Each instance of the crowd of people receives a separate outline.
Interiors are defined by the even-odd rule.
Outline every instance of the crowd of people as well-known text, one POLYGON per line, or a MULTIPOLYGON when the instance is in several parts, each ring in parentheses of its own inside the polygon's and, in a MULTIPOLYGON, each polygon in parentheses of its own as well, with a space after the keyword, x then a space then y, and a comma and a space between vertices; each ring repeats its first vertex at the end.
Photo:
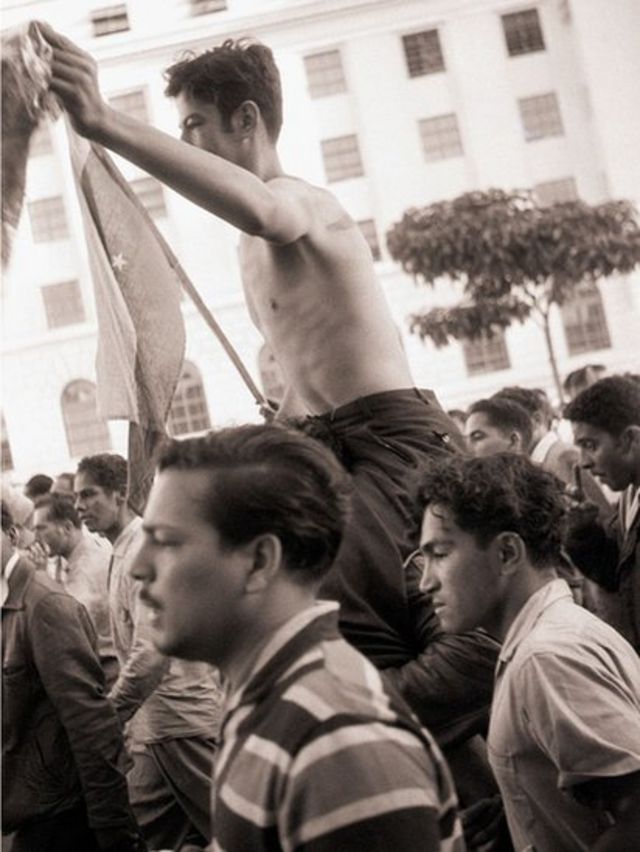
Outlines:
POLYGON ((544 391, 510 386, 456 414, 461 430, 429 390, 416 388, 363 236, 333 196, 283 172, 275 149, 282 116, 279 76, 270 51, 261 44, 232 41, 169 68, 167 94, 176 100, 181 120, 182 142, 114 111, 102 100, 92 57, 46 25, 40 27, 52 50, 51 85, 78 132, 127 158, 241 231, 240 259, 247 304, 287 379, 287 392, 270 422, 224 428, 164 445, 143 518, 127 502, 127 460, 112 452, 83 458, 72 475, 32 477, 23 496, 3 489, 3 828, 16 852, 171 850, 339 852, 355 850, 632 851, 640 838, 640 381, 633 375, 602 377, 576 394, 562 414, 573 430, 572 444, 557 437, 554 412, 544 391))

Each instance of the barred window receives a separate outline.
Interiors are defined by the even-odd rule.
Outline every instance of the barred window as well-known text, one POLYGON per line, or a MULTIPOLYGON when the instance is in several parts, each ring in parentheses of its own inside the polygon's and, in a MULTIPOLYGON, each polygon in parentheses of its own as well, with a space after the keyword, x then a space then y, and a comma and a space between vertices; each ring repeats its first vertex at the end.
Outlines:
POLYGON ((167 215, 167 210, 165 202, 162 184, 154 178, 150 177, 145 177, 131 181, 129 185, 149 214, 154 218, 161 218, 167 215))
POLYGON ((600 292, 596 284, 585 284, 578 288, 575 297, 561 306, 561 311, 569 355, 575 355, 595 350, 609 348, 611 343, 605 312, 600 292))
POLYGON ((258 368, 263 392, 268 401, 279 402, 283 399, 285 392, 285 383, 283 375, 279 365, 272 351, 268 345, 264 344, 261 348, 258 355, 258 368))
POLYGON ((128 31, 130 28, 126 4, 120 4, 91 11, 91 18, 93 37, 99 37, 119 32, 128 31))
POLYGON ((46 242, 65 238, 69 236, 68 224, 62 196, 56 196, 27 203, 32 232, 34 242, 46 242))
POLYGON ((406 35, 402 37, 404 51, 409 77, 416 77, 445 70, 445 64, 440 42, 438 30, 434 29, 417 33, 406 35))
POLYGON ((503 331, 498 331, 491 337, 485 335, 479 339, 463 341, 463 353, 466 365, 467 374, 471 376, 510 368, 510 360, 503 331))
POLYGON ((533 141, 543 138, 563 135, 564 131, 558 101, 554 92, 518 100, 526 142, 533 141))
POLYGON ((538 12, 536 8, 510 14, 502 15, 502 23, 508 52, 511 57, 523 54, 546 50, 539 18, 538 12))
POLYGON ((176 436, 200 432, 211 428, 205 392, 200 373, 196 367, 191 362, 185 362, 172 402, 168 420, 168 428, 171 435, 176 436))
POLYGON ((367 220, 362 220, 357 223, 361 230, 370 248, 374 262, 381 260, 381 251, 379 243, 375 221, 372 219, 367 220))
POLYGON ((227 4, 226 0, 190 0, 190 5, 191 15, 195 16, 200 15, 223 11, 227 9, 227 4))
POLYGON ((83 322, 85 318, 85 312, 80 289, 78 282, 73 280, 43 286, 41 289, 45 310, 48 328, 55 328, 83 322))
POLYGON ((99 415, 97 407, 96 388, 92 382, 82 379, 72 381, 66 386, 62 395, 61 405, 70 457, 76 458, 101 452, 109 451, 111 447, 111 441, 107 422, 99 415))
POLYGON ((8 433, 3 412, 0 416, 1 430, 1 467, 2 471, 10 471, 14 469, 14 465, 8 433))
POLYGON ((534 191, 541 206, 549 206, 556 203, 568 202, 577 200, 578 196, 575 179, 571 177, 539 183, 534 186, 534 191))
POLYGON ((136 89, 128 92, 113 96, 108 98, 109 103, 114 109, 123 113, 130 117, 145 123, 149 123, 149 115, 146 102, 145 93, 143 89, 136 89))
POLYGON ((349 135, 321 141, 321 145, 326 177, 329 183, 364 175, 364 170, 359 149, 357 135, 349 135))
POLYGON ((29 148, 29 155, 33 157, 46 155, 53 152, 53 145, 48 120, 42 120, 35 129, 30 137, 29 148))
POLYGON ((431 118, 419 120, 419 127, 425 158, 429 161, 435 161, 462 156, 463 150, 456 114, 446 114, 431 118))
POLYGON ((346 91, 347 87, 345 79, 340 51, 336 49, 306 56, 304 62, 307 79, 308 89, 311 98, 319 98, 346 91))

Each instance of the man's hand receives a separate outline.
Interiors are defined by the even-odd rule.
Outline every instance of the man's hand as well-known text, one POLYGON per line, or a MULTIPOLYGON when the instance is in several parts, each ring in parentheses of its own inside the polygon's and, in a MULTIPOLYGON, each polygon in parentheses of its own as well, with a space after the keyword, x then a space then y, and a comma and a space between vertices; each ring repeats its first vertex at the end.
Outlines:
POLYGON ((97 65, 94 59, 70 40, 57 32, 49 25, 43 22, 38 22, 38 27, 42 35, 53 50, 51 90, 56 94, 70 117, 73 127, 79 134, 88 138, 97 138, 108 107, 100 93, 97 77, 97 65))

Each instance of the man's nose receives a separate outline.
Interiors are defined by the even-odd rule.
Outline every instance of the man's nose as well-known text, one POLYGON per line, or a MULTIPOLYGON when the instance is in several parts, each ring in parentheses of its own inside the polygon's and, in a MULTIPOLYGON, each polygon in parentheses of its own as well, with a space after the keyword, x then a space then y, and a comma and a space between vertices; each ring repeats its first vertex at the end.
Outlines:
POLYGON ((436 575, 429 562, 429 558, 425 557, 423 559, 423 572, 419 586, 421 591, 426 593, 431 594, 438 588, 439 583, 436 575))
POLYGON ((146 545, 143 543, 137 552, 133 560, 130 570, 130 575, 135 579, 144 581, 149 580, 152 574, 152 567, 150 562, 146 545))

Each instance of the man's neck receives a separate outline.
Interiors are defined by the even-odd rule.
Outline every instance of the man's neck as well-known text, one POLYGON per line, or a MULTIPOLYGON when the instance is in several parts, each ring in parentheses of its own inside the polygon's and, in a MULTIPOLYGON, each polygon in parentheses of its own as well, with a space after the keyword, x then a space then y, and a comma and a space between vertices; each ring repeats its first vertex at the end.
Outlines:
POLYGON ((124 530, 133 519, 137 517, 136 513, 125 503, 121 508, 116 523, 110 529, 105 531, 105 535, 112 545, 113 545, 124 530))
POLYGON ((72 533, 66 546, 62 549, 60 551, 59 555, 68 560, 75 549, 82 539, 82 530, 80 529, 74 530, 72 533))
POLYGON ((554 568, 538 569, 531 567, 524 570, 514 581, 509 591, 505 596, 504 603, 497 615, 496 622, 492 629, 488 629, 491 635, 503 642, 512 624, 523 607, 531 597, 550 582, 559 576, 554 568))

